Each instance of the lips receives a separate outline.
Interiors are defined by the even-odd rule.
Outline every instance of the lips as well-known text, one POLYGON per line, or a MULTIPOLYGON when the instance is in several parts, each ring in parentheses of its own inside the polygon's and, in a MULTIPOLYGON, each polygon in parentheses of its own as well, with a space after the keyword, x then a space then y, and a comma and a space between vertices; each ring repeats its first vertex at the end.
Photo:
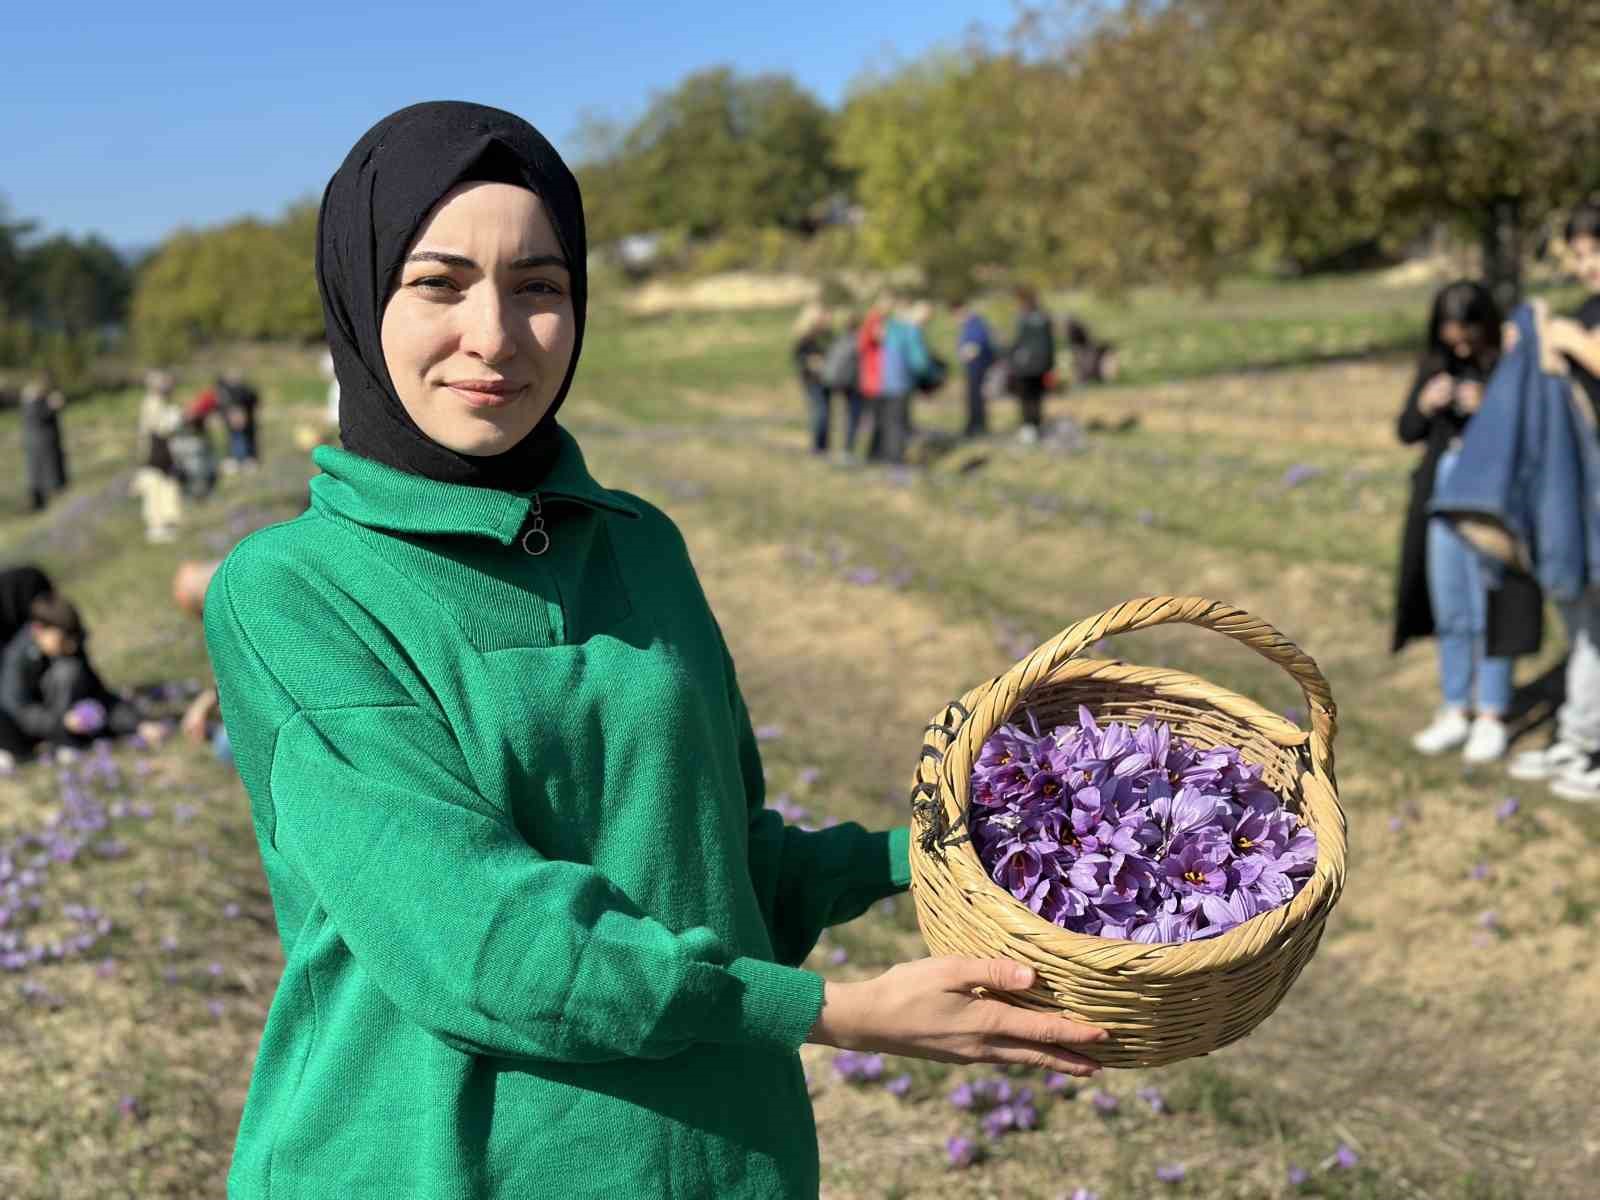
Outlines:
POLYGON ((513 383, 509 381, 463 380, 450 382, 445 385, 472 407, 497 407, 508 403, 524 393, 526 385, 513 383))

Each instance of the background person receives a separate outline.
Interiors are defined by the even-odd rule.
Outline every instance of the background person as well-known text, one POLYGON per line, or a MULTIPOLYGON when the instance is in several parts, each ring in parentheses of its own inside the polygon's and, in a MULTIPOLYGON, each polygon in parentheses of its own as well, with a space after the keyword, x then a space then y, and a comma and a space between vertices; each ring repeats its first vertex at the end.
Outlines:
POLYGON ((988 425, 984 385, 985 377, 996 362, 997 353, 992 330, 986 319, 966 298, 952 304, 952 314, 958 322, 957 356, 963 366, 966 406, 966 419, 962 435, 970 438, 987 435, 988 425))
POLYGON ((94 669, 86 653, 87 632, 75 607, 57 593, 37 597, 30 606, 28 623, 14 635, 0 655, 0 749, 18 761, 42 745, 60 750, 79 749, 101 736, 139 734, 154 744, 163 738, 166 730, 159 722, 143 720, 136 707, 109 690, 94 669), (86 701, 94 701, 100 708, 100 720, 86 722, 77 706, 86 701))
POLYGON ((1447 518, 1428 516, 1428 502, 1455 470, 1465 429, 1482 403, 1484 386, 1500 357, 1503 317, 1487 287, 1464 279, 1439 290, 1432 305, 1425 349, 1397 427, 1401 442, 1426 446, 1415 473, 1403 538, 1394 649, 1413 637, 1436 634, 1442 705, 1428 726, 1413 736, 1413 747, 1428 756, 1460 748, 1467 762, 1482 763, 1501 758, 1507 747, 1505 716, 1511 704, 1514 659, 1507 653, 1488 653, 1491 643, 1530 652, 1537 649, 1540 603, 1537 586, 1524 575, 1520 586, 1510 574, 1501 592, 1514 596, 1532 589, 1531 603, 1495 606, 1499 623, 1512 625, 1491 637, 1488 580, 1478 553, 1447 518), (1525 645, 1524 633, 1532 633, 1534 645, 1525 645))
POLYGON ((53 496, 67 487, 69 482, 60 419, 61 412, 66 403, 64 394, 47 376, 27 383, 21 391, 20 431, 24 462, 24 475, 31 508, 36 512, 45 508, 53 496))
POLYGON ((1018 436, 1024 444, 1035 444, 1040 439, 1043 416, 1043 399, 1047 389, 1046 378, 1054 368, 1056 354, 1050 318, 1040 306, 1036 290, 1025 285, 1015 289, 1015 296, 1020 310, 1016 333, 1008 354, 1011 387, 1018 398, 1022 423, 1018 436))
MULTIPOLYGON (((1549 780, 1552 792, 1568 800, 1600 803, 1600 586, 1592 581, 1587 591, 1561 609, 1569 640, 1565 698, 1557 714, 1556 737, 1546 749, 1519 754, 1509 763, 1508 774, 1522 780, 1549 780)), ((1582 204, 1571 213, 1564 229, 1566 265, 1589 294, 1573 317, 1551 317, 1543 301, 1533 302, 1549 348, 1564 360, 1595 420, 1591 433, 1600 425, 1600 205, 1582 204)))
POLYGON ((798 315, 793 330, 792 356, 806 402, 812 452, 821 455, 828 450, 830 426, 830 394, 823 375, 827 350, 832 340, 832 326, 827 309, 819 303, 812 302, 805 305, 798 315))

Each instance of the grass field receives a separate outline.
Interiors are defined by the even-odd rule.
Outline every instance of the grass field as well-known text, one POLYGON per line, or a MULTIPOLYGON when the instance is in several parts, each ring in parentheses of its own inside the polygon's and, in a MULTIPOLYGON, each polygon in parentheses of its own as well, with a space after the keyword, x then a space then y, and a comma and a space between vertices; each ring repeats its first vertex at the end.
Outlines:
MULTIPOLYGON (((1063 455, 997 438, 914 471, 835 467, 805 453, 799 393, 787 375, 787 312, 629 319, 605 310, 593 320, 578 389, 564 411, 598 478, 656 501, 680 523, 732 648, 763 742, 773 802, 880 827, 907 819, 906 784, 929 713, 1075 619, 1142 593, 1200 593, 1237 604, 1275 623, 1319 660, 1340 704, 1339 772, 1351 839, 1349 887, 1317 954, 1273 1018, 1241 1044, 1161 1072, 1114 1072, 1089 1087, 1046 1094, 1041 1075, 1011 1081, 1039 1092, 1041 1128, 989 1143, 982 1163, 957 1175, 944 1165, 944 1139, 978 1125, 946 1100, 955 1083, 993 1071, 891 1061, 913 1079, 906 1097, 837 1079, 828 1050, 808 1046, 827 1197, 986 1196, 1049 1200, 1086 1187, 1105 1200, 1146 1197, 1426 1197, 1449 1200, 1592 1198, 1600 1147, 1593 1069, 1600 1035, 1600 815, 1483 770, 1413 757, 1406 740, 1436 702, 1430 647, 1388 655, 1393 564, 1412 456, 1392 436, 1409 366, 1391 352, 1415 341, 1425 295, 1356 281, 1239 288, 1208 304, 1155 295, 1089 317, 1127 347, 1128 381, 1053 402, 1098 427, 1083 454, 1063 455), (1158 1182, 1156 1167, 1183 1164, 1182 1182, 1158 1182), (1156 1087, 1166 1113, 1138 1098, 1156 1087)), ((243 794, 235 778, 201 751, 177 745, 154 753, 123 750, 66 798, 53 768, 0 781, 0 839, 19 871, 37 857, 39 908, 14 907, 7 926, 34 942, 71 937, 92 904, 110 923, 91 950, 0 978, 0 1197, 208 1197, 220 1195, 254 1050, 281 958, 243 794)), ((114 683, 205 678, 200 630, 166 599, 176 560, 217 555, 247 530, 300 511, 310 464, 288 444, 297 412, 314 412, 321 390, 310 354, 260 350, 252 366, 266 386, 267 465, 193 510, 177 546, 147 547, 127 486, 134 396, 105 396, 66 414, 74 488, 44 515, 0 514, 0 558, 38 560, 87 611, 101 669, 114 683)), ((1161 631, 1117 640, 1118 657, 1180 666, 1287 711, 1301 705, 1286 676, 1212 634, 1161 631)), ((836 978, 861 978, 923 951, 908 897, 830 933, 811 965, 836 978)), ((957 428, 960 402, 953 387, 918 413, 927 428, 957 428)), ((1543 656, 1518 668, 1528 682, 1558 662, 1559 625, 1543 656)), ((15 416, 0 413, 0 460, 17 461, 15 416)))

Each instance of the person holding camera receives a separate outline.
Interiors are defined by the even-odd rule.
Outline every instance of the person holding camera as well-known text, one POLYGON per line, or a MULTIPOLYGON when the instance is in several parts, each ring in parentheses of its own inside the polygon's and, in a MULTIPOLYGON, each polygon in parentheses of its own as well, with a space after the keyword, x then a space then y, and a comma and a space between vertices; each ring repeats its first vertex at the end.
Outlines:
POLYGON ((1504 717, 1512 699, 1513 654, 1529 652, 1528 637, 1538 639, 1538 589, 1527 576, 1508 572, 1493 601, 1478 553, 1447 519, 1428 517, 1428 501, 1456 467, 1464 431, 1482 402, 1485 383, 1501 355, 1502 316, 1490 292, 1480 284, 1462 280, 1444 287, 1434 299, 1425 351, 1397 426, 1401 442, 1426 446, 1413 478, 1413 490, 1404 532, 1394 650, 1413 637, 1437 635, 1442 705, 1429 725, 1414 736, 1413 745, 1421 754, 1436 755, 1460 748, 1468 763, 1486 763, 1504 756, 1508 740, 1504 717))

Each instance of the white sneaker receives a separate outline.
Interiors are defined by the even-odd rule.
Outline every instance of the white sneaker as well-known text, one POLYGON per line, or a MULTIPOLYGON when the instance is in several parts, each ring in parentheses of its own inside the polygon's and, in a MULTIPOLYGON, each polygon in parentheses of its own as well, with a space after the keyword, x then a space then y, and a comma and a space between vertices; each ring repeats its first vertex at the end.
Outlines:
POLYGON ((1462 746, 1467 742, 1473 727, 1462 709, 1447 707, 1439 710, 1431 724, 1413 737, 1412 746, 1423 755, 1434 756, 1462 746))
POLYGON ((1600 765, 1587 765, 1595 760, 1587 759, 1585 767, 1570 769, 1552 780, 1550 790, 1555 795, 1571 801, 1594 803, 1600 803, 1600 765))
POLYGON ((1470 764, 1483 764, 1495 761, 1503 757, 1508 746, 1508 735, 1505 724, 1501 719, 1480 715, 1474 719, 1463 752, 1463 759, 1470 764))
POLYGON ((1522 752, 1512 758, 1507 768, 1507 774, 1514 779, 1529 781, 1541 781, 1553 779, 1569 773, 1586 769, 1589 763, 1590 755, 1578 747, 1558 739, 1543 749, 1522 752))

